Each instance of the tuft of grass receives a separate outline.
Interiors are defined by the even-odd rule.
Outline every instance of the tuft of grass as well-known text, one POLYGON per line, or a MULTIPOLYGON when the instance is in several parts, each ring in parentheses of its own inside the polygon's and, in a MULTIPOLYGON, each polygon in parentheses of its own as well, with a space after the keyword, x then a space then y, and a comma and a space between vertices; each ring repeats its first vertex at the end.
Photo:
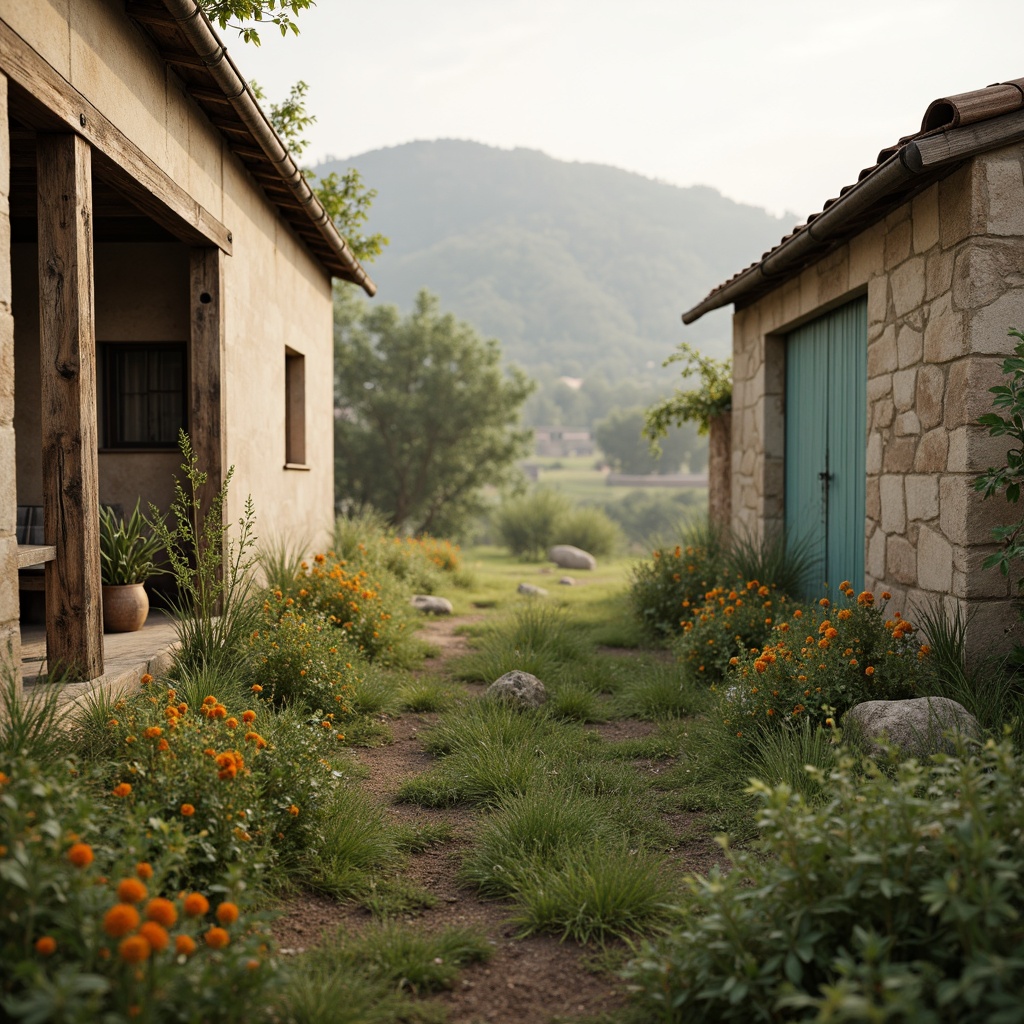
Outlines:
POLYGON ((768 531, 760 537, 748 532, 733 533, 728 539, 723 558, 727 578, 741 577, 745 580, 755 580, 774 585, 781 594, 794 595, 799 594, 816 567, 816 560, 809 538, 796 539, 789 537, 782 531, 768 531))
POLYGON ((743 760, 747 775, 761 780, 773 787, 784 783, 812 804, 828 797, 827 776, 836 765, 837 740, 834 733, 805 718, 801 723, 786 727, 768 730, 758 736, 753 745, 745 754, 743 760))
POLYGON ((58 706, 63 680, 59 675, 52 674, 47 682, 37 682, 22 697, 22 684, 20 673, 12 657, 0 657, 0 751, 9 757, 22 756, 38 761, 45 761, 59 755, 66 741, 62 731, 55 727, 58 706))
MULTIPOLYGON (((75 753, 91 762, 96 763, 113 759, 123 748, 120 737, 108 723, 119 718, 121 713, 117 705, 123 706, 138 696, 125 689, 111 692, 99 687, 78 700, 70 718, 72 725, 70 733, 75 753)), ((0 707, 0 716, 5 713, 0 707)))
POLYGON ((607 720, 608 716, 599 697, 584 684, 575 682, 558 686, 554 691, 549 693, 549 699, 546 706, 549 714, 556 718, 582 722, 602 722, 607 720))
POLYGON ((677 718, 699 712, 707 706, 709 698, 706 688, 696 686, 676 664, 655 664, 638 660, 635 669, 628 681, 616 696, 616 708, 623 716, 653 720, 677 718))
POLYGON ((551 932, 580 943, 603 942, 649 931, 667 919, 671 902, 678 896, 676 883, 664 859, 641 849, 631 849, 627 844, 611 845, 601 844, 589 847, 566 859, 556 871, 526 870, 517 887, 515 896, 517 905, 512 917, 523 936, 539 932, 551 932))
POLYGON ((355 714, 367 716, 374 715, 393 715, 399 710, 400 704, 395 673, 376 665, 361 665, 359 681, 355 684, 351 700, 352 709, 355 714))
POLYGON ((375 919, 382 920, 401 915, 407 915, 436 906, 438 901, 434 895, 424 888, 399 875, 377 879, 373 879, 366 890, 358 899, 359 905, 365 908, 375 919))
POLYGON ((603 803, 591 795, 549 785, 508 799, 487 819, 479 831, 474 849, 464 861, 462 875, 486 897, 499 897, 514 895, 529 873, 556 871, 568 857, 598 841, 611 842, 619 832, 603 803))
POLYGON ((450 686, 441 681, 429 679, 412 680, 398 691, 399 706, 404 710, 412 712, 426 713, 443 711, 452 706, 458 697, 450 686))
POLYGON ((348 969, 373 981, 380 981, 394 990, 419 994, 442 991, 451 988, 462 967, 474 963, 486 962, 493 954, 493 947, 484 935, 472 929, 457 927, 430 934, 403 924, 388 921, 369 927, 359 936, 339 934, 337 945, 326 944, 317 952, 321 962, 348 969))
POLYGON ((394 826, 395 841, 398 848, 404 852, 418 853, 435 846, 451 841, 454 834, 454 828, 447 822, 431 822, 427 821, 394 826))
POLYGON ((326 806, 318 810, 320 839, 314 854, 305 861, 304 879, 310 886, 338 898, 347 898, 362 892, 367 885, 367 872, 395 862, 399 854, 395 833, 388 824, 383 810, 363 790, 347 785, 339 785, 329 795, 326 806))
POLYGON ((257 563, 262 574, 266 587, 287 593, 293 589, 303 560, 312 547, 307 537, 291 537, 283 535, 267 539, 261 539, 258 545, 257 563))
POLYGON ((686 741, 689 724, 676 718, 669 718, 659 724, 657 732, 643 737, 617 741, 606 745, 602 752, 605 757, 616 760, 631 760, 644 758, 657 760, 677 757, 681 754, 686 741))

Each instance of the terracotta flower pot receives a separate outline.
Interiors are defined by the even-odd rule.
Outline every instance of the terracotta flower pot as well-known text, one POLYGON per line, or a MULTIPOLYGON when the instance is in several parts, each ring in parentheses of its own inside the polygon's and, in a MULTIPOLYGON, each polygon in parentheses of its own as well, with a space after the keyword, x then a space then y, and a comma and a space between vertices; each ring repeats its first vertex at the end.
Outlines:
POLYGON ((149 613, 149 600, 142 583, 134 583, 123 585, 103 585, 102 590, 102 603, 104 632, 113 633, 137 631, 143 627, 149 613))

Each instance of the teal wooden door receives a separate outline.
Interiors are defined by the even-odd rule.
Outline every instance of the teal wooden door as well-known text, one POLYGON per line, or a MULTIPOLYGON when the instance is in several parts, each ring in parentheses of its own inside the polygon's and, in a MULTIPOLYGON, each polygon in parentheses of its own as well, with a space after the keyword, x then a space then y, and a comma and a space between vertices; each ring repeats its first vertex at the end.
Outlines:
POLYGON ((864 576, 867 333, 867 300, 860 298, 792 332, 786 339, 786 401, 785 490, 787 536, 808 550, 812 563, 804 576, 802 597, 820 597, 826 581, 834 593, 842 580, 849 580, 858 591, 862 589, 864 576))

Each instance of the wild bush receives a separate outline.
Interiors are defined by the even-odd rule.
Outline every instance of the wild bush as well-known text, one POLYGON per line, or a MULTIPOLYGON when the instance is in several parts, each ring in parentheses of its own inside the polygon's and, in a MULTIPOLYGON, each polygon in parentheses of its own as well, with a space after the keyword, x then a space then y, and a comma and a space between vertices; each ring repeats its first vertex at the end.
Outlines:
POLYGON ((492 521, 502 544, 515 556, 527 560, 538 561, 543 560, 549 547, 558 542, 557 533, 559 525, 571 511, 572 507, 568 499, 559 492, 543 488, 538 488, 524 495, 506 500, 492 513, 492 521))
POLYGON ((904 762, 892 773, 856 771, 852 759, 843 758, 827 780, 829 799, 812 804, 784 785, 751 784, 759 804, 759 846, 727 851, 732 870, 693 878, 674 929, 644 948, 626 970, 645 1019, 674 1022, 819 1020, 950 1021, 966 1024, 1019 1019, 1024 970, 1019 922, 1024 902, 1024 855, 1017 837, 1024 814, 1024 765, 1008 744, 991 742, 960 757, 904 762))
POLYGON ((592 506, 576 506, 569 511, 557 522, 554 532, 554 543, 577 546, 598 558, 604 558, 612 555, 621 547, 622 537, 618 524, 609 517, 602 509, 592 506))
POLYGON ((708 591, 699 602, 683 601, 684 610, 680 636, 672 644, 678 659, 692 678, 703 679, 709 683, 722 682, 732 662, 755 646, 759 649, 772 632, 773 624, 790 618, 797 609, 787 597, 774 586, 762 584, 756 579, 737 579, 732 587, 718 586, 708 591))
POLYGON ((829 724, 855 704, 868 700, 893 700, 914 696, 924 673, 919 663, 928 657, 929 649, 912 638, 916 628, 898 612, 886 617, 887 592, 882 594, 880 605, 869 591, 856 595, 845 580, 841 589, 845 599, 833 605, 826 597, 806 616, 800 607, 792 610, 792 617, 773 623, 771 636, 763 646, 734 656, 730 670, 719 691, 721 720, 740 735, 768 728, 805 715, 820 724, 829 724))

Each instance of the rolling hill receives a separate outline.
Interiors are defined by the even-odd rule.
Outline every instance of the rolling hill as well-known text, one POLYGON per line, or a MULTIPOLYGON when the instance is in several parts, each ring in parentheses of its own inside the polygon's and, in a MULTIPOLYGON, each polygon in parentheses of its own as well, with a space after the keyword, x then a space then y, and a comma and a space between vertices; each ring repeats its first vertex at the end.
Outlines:
POLYGON ((390 237, 391 244, 370 270, 379 287, 378 300, 408 309, 421 286, 440 295, 443 307, 501 341, 507 358, 526 369, 580 376, 600 372, 609 380, 651 375, 676 344, 685 337, 716 356, 728 352, 729 317, 722 311, 683 331, 680 312, 777 241, 793 221, 729 200, 710 187, 681 188, 608 166, 560 161, 530 149, 504 150, 466 141, 441 140, 410 143, 328 162, 315 169, 320 175, 354 165, 377 192, 369 227, 390 237))

